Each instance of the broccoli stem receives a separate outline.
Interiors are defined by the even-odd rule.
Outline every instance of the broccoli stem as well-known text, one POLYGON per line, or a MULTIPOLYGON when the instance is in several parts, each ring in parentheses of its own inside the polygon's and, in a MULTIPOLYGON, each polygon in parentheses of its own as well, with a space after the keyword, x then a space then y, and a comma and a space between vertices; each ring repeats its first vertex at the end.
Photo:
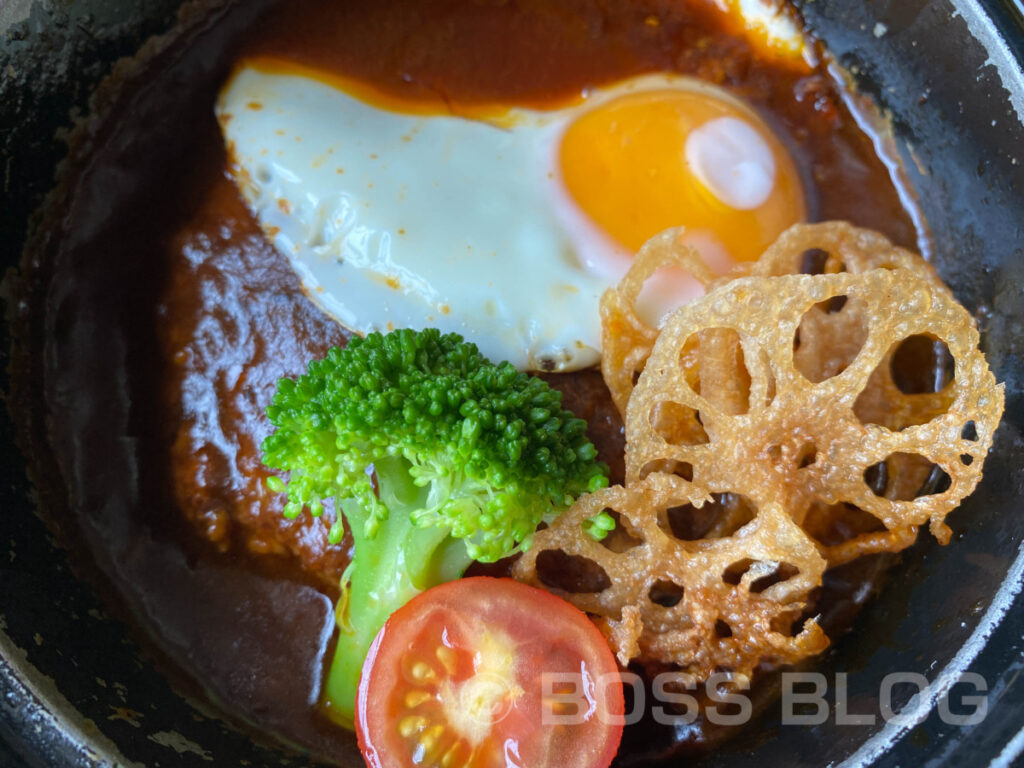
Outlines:
POLYGON ((411 512, 422 507, 429 492, 429 487, 416 487, 409 472, 410 463, 403 458, 389 457, 376 465, 380 499, 390 512, 371 535, 367 536, 366 523, 368 517, 356 501, 349 499, 342 502, 342 510, 353 536, 354 550, 352 562, 343 579, 343 593, 336 610, 339 633, 326 684, 325 699, 327 714, 341 725, 351 728, 354 722, 356 695, 362 667, 372 641, 391 614, 419 593, 433 586, 459 578, 472 561, 463 542, 455 538, 443 527, 418 527, 412 523, 411 512))

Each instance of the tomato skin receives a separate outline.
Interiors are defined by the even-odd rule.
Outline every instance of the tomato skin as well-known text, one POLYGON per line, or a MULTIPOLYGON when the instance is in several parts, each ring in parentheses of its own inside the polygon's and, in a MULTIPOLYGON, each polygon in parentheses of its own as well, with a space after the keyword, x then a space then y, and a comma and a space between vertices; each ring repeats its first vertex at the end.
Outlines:
POLYGON ((381 760, 374 745, 366 736, 369 732, 369 728, 366 722, 366 709, 361 703, 369 699, 370 693, 370 676, 367 670, 372 670, 381 644, 384 639, 387 628, 387 623, 378 633, 369 650, 362 670, 357 695, 357 707, 355 724, 358 746, 369 768, 386 768, 381 760))
POLYGON ((393 614, 377 636, 367 656, 359 685, 355 724, 359 745, 369 768, 416 768, 441 764, 455 768, 490 768, 494 766, 608 768, 616 753, 622 736, 624 701, 616 661, 600 632, 577 608, 547 592, 507 579, 472 577, 443 584, 422 593, 393 614), (547 673, 574 680, 561 689, 547 673))

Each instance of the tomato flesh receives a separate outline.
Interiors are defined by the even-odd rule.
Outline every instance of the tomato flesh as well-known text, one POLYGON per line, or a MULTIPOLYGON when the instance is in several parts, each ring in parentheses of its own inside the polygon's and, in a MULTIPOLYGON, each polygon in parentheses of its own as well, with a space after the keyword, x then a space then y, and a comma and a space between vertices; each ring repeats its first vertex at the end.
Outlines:
POLYGON ((624 702, 617 664, 604 638, 580 610, 544 591, 507 579, 476 577, 449 582, 424 592, 394 613, 379 633, 364 664, 357 701, 356 726, 361 750, 370 768, 430 767, 463 768, 574 766, 578 768, 607 768, 621 740, 624 702))

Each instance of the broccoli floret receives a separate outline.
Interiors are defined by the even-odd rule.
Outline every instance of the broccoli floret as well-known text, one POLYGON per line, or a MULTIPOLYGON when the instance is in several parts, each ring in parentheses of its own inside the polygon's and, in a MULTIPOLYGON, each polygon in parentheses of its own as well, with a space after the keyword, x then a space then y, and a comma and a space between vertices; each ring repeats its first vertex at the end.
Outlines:
POLYGON ((342 597, 337 608, 339 638, 325 693, 330 713, 339 722, 351 722, 360 670, 371 642, 390 614, 422 590, 459 577, 472 561, 493 562, 527 547, 539 523, 553 519, 580 495, 607 486, 607 471, 585 434, 586 423, 561 407, 561 394, 536 377, 518 371, 508 363, 492 364, 460 336, 431 330, 402 330, 352 339, 346 348, 334 348, 297 380, 281 379, 266 415, 277 429, 261 445, 266 466, 290 473, 287 483, 277 476, 267 482, 272 491, 287 491, 286 517, 297 517, 304 509, 321 516, 326 501, 340 511, 328 537, 336 544, 343 536, 343 516, 354 540, 354 556, 342 580, 342 597))

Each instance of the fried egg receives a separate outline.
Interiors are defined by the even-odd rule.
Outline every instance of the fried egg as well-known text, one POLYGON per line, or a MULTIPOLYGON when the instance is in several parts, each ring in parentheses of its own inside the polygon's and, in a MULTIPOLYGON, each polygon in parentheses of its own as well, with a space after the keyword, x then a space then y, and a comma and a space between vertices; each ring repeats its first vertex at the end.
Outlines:
POLYGON ((726 23, 733 27, 734 34, 745 36, 764 58, 795 65, 813 65, 818 60, 813 46, 804 34, 789 5, 781 0, 714 0, 725 15, 726 23))
MULTIPOLYGON (((409 101, 362 83, 272 60, 244 62, 221 91, 216 110, 229 154, 231 175, 266 235, 290 260, 309 296, 341 324, 358 333, 402 327, 437 327, 473 340, 486 356, 532 370, 572 370, 593 365, 600 359, 599 297, 624 274, 632 254, 649 237, 670 226, 685 225, 691 242, 720 272, 736 261, 753 259, 789 225, 805 218, 804 198, 797 172, 783 145, 751 108, 723 90, 684 76, 648 75, 604 86, 542 108, 513 104, 454 105, 443 101, 409 101)), ((701 292, 699 285, 673 278, 659 296, 643 297, 652 316, 701 292)))

